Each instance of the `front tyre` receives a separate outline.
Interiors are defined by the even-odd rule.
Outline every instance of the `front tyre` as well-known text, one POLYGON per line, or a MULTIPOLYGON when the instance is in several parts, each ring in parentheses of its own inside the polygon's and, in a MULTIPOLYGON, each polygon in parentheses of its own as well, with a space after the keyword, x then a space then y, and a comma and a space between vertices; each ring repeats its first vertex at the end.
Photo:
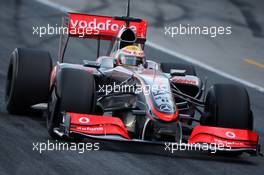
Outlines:
POLYGON ((253 130, 253 116, 250 107, 250 103, 248 94, 245 88, 241 86, 232 84, 216 84, 211 87, 206 97, 205 112, 207 115, 206 119, 201 123, 204 125, 212 126, 229 128, 253 130))
POLYGON ((55 86, 49 101, 48 106, 47 126, 50 136, 56 139, 59 139, 58 135, 54 131, 55 128, 59 128, 62 121, 62 117, 61 112, 73 112, 78 113, 91 114, 94 112, 95 104, 95 83, 93 75, 84 70, 68 68, 62 68, 57 75, 55 86))
MULTIPOLYGON (((206 117, 201 119, 201 125, 210 126, 239 129, 252 130, 253 128, 253 116, 252 112, 250 108, 250 103, 248 94, 245 88, 241 86, 237 85, 229 84, 216 84, 211 87, 208 93, 206 98, 205 111, 206 117)), ((236 152, 232 152, 218 151, 218 155, 231 156, 238 156, 242 154, 240 151, 236 152)))

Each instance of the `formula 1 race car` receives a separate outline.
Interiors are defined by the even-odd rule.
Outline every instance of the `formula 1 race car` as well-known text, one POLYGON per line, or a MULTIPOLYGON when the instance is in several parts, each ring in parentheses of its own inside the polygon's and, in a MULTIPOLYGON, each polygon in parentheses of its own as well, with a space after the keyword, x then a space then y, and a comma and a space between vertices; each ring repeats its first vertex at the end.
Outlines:
POLYGON ((259 153, 258 133, 253 132, 253 116, 250 106, 249 96, 245 88, 235 84, 215 84, 206 92, 206 84, 196 74, 195 68, 191 65, 183 63, 159 63, 146 59, 144 48, 146 40, 147 22, 142 19, 129 17, 129 5, 127 15, 119 17, 100 16, 85 14, 69 13, 63 22, 66 26, 67 34, 60 37, 60 50, 57 63, 54 67, 49 52, 17 48, 12 52, 7 76, 6 97, 7 109, 10 114, 26 114, 31 111, 34 104, 47 103, 47 126, 49 134, 55 139, 66 138, 94 138, 124 141, 132 141, 154 143, 174 142, 178 143, 195 144, 205 143, 210 144, 223 145, 224 151, 241 153, 245 152, 255 155, 259 153), (94 61, 84 60, 83 64, 72 64, 64 62, 64 55, 69 38, 98 39, 98 58, 94 61), (107 56, 99 56, 100 48, 100 40, 112 40, 107 56))

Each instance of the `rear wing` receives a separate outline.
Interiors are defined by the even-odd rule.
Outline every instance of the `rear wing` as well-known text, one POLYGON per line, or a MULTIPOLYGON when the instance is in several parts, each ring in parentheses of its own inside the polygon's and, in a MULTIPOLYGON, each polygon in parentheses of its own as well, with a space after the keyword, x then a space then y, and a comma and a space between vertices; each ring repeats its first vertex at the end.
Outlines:
MULTIPOLYGON (((118 17, 102 16, 86 14, 70 13, 69 12, 67 19, 67 25, 69 32, 69 36, 72 37, 78 37, 107 40, 111 40, 116 37, 120 29, 124 27, 126 24, 126 22, 118 17)), ((129 23, 129 27, 134 31, 137 37, 138 38, 142 38, 142 39, 146 38, 147 24, 148 23, 144 20, 139 19, 132 21, 129 23)))
POLYGON ((139 41, 146 41, 147 24, 146 20, 128 17, 117 17, 103 16, 87 14, 73 13, 69 13, 66 17, 62 22, 65 27, 66 23, 66 35, 67 33, 66 41, 63 41, 63 36, 61 35, 59 50, 59 58, 62 63, 63 59, 68 40, 69 38, 73 37, 93 39, 102 40, 112 40, 117 37, 118 32, 124 27, 130 27, 135 33, 139 41))

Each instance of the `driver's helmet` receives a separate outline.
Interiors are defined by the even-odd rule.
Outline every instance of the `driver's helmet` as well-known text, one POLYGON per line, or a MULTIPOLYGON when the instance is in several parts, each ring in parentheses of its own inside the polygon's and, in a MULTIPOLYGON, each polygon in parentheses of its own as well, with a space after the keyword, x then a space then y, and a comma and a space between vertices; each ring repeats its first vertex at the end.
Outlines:
POLYGON ((134 45, 129 45, 131 46, 127 46, 119 50, 116 55, 116 65, 122 65, 133 66, 144 65, 145 61, 145 56, 143 50, 142 51, 141 47, 134 45))

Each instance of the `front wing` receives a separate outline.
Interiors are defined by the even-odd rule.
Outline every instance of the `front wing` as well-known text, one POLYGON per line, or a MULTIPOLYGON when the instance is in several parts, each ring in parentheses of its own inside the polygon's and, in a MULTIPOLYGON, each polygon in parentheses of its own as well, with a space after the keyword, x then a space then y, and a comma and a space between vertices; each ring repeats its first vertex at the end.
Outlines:
MULTIPOLYGON (((67 112, 63 114, 63 118, 64 128, 63 135, 69 137, 76 134, 81 135, 85 137, 96 139, 113 140, 118 141, 137 142, 159 144, 164 144, 165 142, 148 141, 130 138, 127 130, 121 119, 117 117, 109 116, 104 116, 67 112)), ((196 145, 205 143, 208 144, 213 144, 225 151, 240 151, 247 152, 254 155, 258 155, 260 148, 258 142, 259 138, 257 133, 249 130, 226 128, 215 127, 209 126, 199 126, 194 127, 187 144, 192 145, 196 145)))

